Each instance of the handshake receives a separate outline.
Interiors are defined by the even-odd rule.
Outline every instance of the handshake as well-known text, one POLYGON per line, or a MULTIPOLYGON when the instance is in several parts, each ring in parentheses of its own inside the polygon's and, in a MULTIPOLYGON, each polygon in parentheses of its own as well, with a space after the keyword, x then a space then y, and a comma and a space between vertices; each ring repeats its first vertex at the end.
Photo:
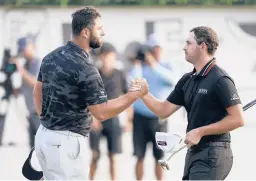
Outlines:
POLYGON ((136 78, 136 79, 132 81, 129 88, 129 92, 137 92, 137 90, 140 94, 140 97, 142 97, 147 94, 148 94, 149 90, 149 84, 148 86, 147 82, 145 78, 136 78))

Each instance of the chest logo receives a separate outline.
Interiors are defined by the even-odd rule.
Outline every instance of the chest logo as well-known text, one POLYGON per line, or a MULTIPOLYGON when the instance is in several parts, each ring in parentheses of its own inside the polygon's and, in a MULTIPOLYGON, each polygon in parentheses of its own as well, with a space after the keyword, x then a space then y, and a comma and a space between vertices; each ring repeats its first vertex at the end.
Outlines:
POLYGON ((201 94, 207 94, 208 90, 203 88, 199 88, 198 93, 201 94))

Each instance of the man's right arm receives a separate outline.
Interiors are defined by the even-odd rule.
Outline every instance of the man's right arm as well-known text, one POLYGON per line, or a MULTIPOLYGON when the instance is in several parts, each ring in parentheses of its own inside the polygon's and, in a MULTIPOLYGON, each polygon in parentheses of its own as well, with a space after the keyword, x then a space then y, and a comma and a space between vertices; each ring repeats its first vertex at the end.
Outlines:
POLYGON ((184 105, 184 94, 182 90, 182 87, 184 83, 184 77, 180 79, 174 89, 168 97, 167 100, 162 101, 157 99, 152 95, 149 93, 142 97, 142 99, 146 106, 159 117, 162 119, 164 119, 170 116, 177 111, 180 107, 184 105))
POLYGON ((149 93, 143 97, 142 98, 143 101, 147 107, 159 117, 159 118, 164 119, 170 116, 178 110, 181 106, 177 105, 172 103, 167 100, 163 101, 157 99, 152 95, 149 93))
POLYGON ((89 75, 82 71, 79 73, 82 74, 78 77, 82 79, 78 82, 80 92, 82 97, 85 99, 83 100, 87 106, 89 110, 96 119, 100 121, 103 121, 115 116, 122 112, 130 106, 139 98, 143 95, 144 95, 148 92, 148 88, 147 84, 139 91, 130 91, 126 94, 121 96, 118 98, 110 100, 107 99, 107 95, 101 78, 98 73, 97 74, 96 69, 92 69, 92 70, 89 75), (85 80, 84 77, 88 77, 85 80))
POLYGON ((33 97, 36 110, 36 111, 39 117, 41 115, 42 109, 42 76, 41 67, 40 69, 37 77, 37 81, 34 87, 33 93, 33 97))
POLYGON ((37 81, 34 88, 33 93, 34 102, 36 110, 36 111, 39 117, 41 115, 42 107, 42 82, 38 81, 37 81))
POLYGON ((122 112, 132 105, 139 97, 140 99, 140 92, 138 91, 136 92, 130 92, 115 99, 110 100, 101 104, 99 104, 88 106, 89 111, 95 116, 95 118, 101 121, 103 121, 115 116, 122 112))

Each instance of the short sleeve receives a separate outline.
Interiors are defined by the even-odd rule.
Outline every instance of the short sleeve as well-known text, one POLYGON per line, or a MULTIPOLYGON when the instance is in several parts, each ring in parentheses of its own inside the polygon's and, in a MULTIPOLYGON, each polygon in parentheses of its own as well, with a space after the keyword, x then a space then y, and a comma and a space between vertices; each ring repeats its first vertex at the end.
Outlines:
POLYGON ((227 108, 234 105, 239 104, 241 104, 241 101, 238 93, 234 83, 229 77, 221 77, 217 82, 215 86, 215 92, 220 101, 223 106, 223 107, 227 108))
POLYGON ((107 95, 105 90, 104 85, 99 73, 95 71, 92 71, 89 77, 84 74, 80 75, 79 90, 84 100, 83 100, 87 106, 99 104, 106 102, 107 102, 107 95))
POLYGON ((177 105, 184 106, 184 93, 182 89, 182 88, 184 84, 184 77, 182 77, 178 82, 176 85, 174 89, 168 97, 167 100, 172 103, 177 105))

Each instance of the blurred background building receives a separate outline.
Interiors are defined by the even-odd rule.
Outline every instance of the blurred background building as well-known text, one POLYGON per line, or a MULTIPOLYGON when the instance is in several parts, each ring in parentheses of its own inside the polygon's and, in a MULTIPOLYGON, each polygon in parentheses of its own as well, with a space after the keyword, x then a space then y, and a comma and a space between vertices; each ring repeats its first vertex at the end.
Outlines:
MULTIPOLYGON (((29 109, 25 103, 23 94, 18 91, 23 86, 22 78, 14 74, 15 70, 8 69, 8 73, 4 71, 4 64, 8 57, 6 53, 10 53, 9 57, 18 55, 18 40, 23 37, 33 37, 35 41, 36 55, 40 60, 49 52, 71 39, 71 14, 77 9, 87 5, 94 5, 100 10, 104 24, 105 41, 110 43, 115 47, 117 56, 116 68, 128 73, 133 68, 132 55, 136 53, 134 49, 138 43, 146 44, 151 34, 157 35, 156 42, 162 47, 162 56, 161 60, 172 68, 174 79, 179 79, 182 74, 192 69, 191 65, 185 61, 183 51, 186 36, 191 28, 202 25, 210 26, 218 33, 220 40, 220 46, 216 55, 218 64, 224 68, 235 80, 243 102, 246 103, 256 97, 256 0, 0 0, 0 68, 0 116, 5 115, 6 119, 4 123, 0 121, 0 161, 0 179, 9 180, 25 179, 21 173, 21 167, 30 149, 27 115, 29 109), (8 100, 2 99, 6 94, 8 90, 8 100)), ((235 159, 233 169, 228 179, 232 180, 237 179, 256 179, 254 172, 254 166, 247 163, 256 163, 256 157, 253 151, 254 147, 254 138, 256 136, 255 107, 246 112, 246 126, 232 133, 235 159)), ((135 180, 134 166, 137 160, 133 157, 132 132, 127 131, 122 134, 123 153, 118 156, 118 164, 117 179, 124 180, 135 180)), ((174 157, 170 172, 164 172, 164 179, 180 179, 183 171, 184 152, 174 157)), ((184 110, 180 110, 169 120, 168 131, 185 133, 186 119, 184 110)), ((102 158, 99 163, 95 179, 105 180, 109 179, 106 142, 104 139, 101 143, 102 151, 102 158)), ((144 180, 155 180, 153 169, 154 163, 151 148, 146 152, 144 180)), ((93 51, 90 56, 97 65, 97 51, 93 51)), ((126 125, 127 114, 120 115, 122 125, 126 125)))

